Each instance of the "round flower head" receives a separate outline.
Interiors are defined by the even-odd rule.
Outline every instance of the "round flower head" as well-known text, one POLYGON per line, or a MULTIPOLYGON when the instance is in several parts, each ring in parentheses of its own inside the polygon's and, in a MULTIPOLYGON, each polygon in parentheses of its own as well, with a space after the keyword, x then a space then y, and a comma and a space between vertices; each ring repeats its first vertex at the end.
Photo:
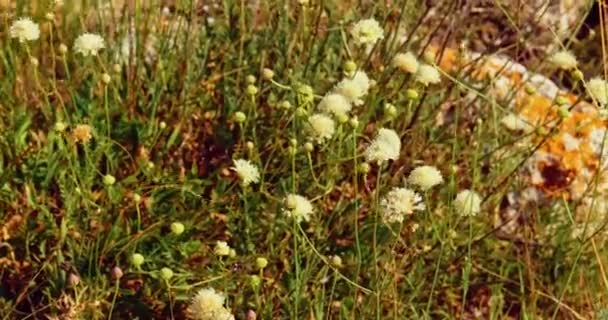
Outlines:
POLYGON ((355 24, 351 31, 351 33, 356 44, 361 45, 371 45, 375 43, 384 37, 382 28, 378 22, 374 19, 366 19, 362 20, 355 24))
POLYGON ((289 217, 293 218, 298 223, 302 221, 309 221, 310 216, 313 212, 313 207, 309 200, 302 196, 295 194, 290 194, 286 196, 285 203, 286 208, 284 213, 289 217))
POLYGON ((593 78, 587 82, 587 89, 589 93, 599 104, 604 105, 608 104, 608 84, 605 80, 595 77, 597 78, 593 78))
POLYGON ((95 56, 97 55, 99 50, 103 49, 105 46, 104 39, 100 36, 96 34, 84 33, 75 40, 74 47, 75 52, 80 53, 84 56, 90 55, 95 56))
POLYGON ((72 136, 77 143, 85 144, 91 140, 92 136, 92 127, 88 125, 84 124, 78 124, 72 131, 72 136))
POLYGON ((578 63, 576 57, 570 51, 566 50, 562 50, 555 53, 548 60, 557 67, 563 69, 568 70, 576 68, 578 63))
POLYGON ((234 161, 234 167, 232 168, 237 174, 241 180, 243 186, 247 186, 251 183, 255 183, 259 182, 260 176, 258 168, 253 164, 249 160, 239 159, 234 161))
POLYGON ((190 305, 190 309, 194 318, 198 320, 230 320, 235 318, 230 313, 223 305, 225 301, 225 297, 221 294, 216 292, 213 288, 206 288, 200 290, 192 299, 190 305))
POLYGON ((466 216, 479 214, 480 210, 482 198, 475 192, 470 190, 464 190, 459 192, 456 197, 454 201, 454 205, 457 210, 460 214, 466 216))
POLYGON ((382 216, 384 223, 388 224, 395 223, 402 223, 406 215, 411 215, 416 210, 424 210, 425 206, 422 202, 422 197, 412 190, 405 188, 394 188, 381 200, 380 204, 382 209, 382 216))
POLYGON ((218 256, 225 256, 229 255, 231 249, 225 241, 217 241, 214 250, 214 254, 218 256))
POLYGON ((418 70, 419 66, 419 63, 415 55, 410 52, 404 53, 397 53, 393 59, 393 65, 398 68, 403 72, 415 74, 418 70))
POLYGON ((425 166, 427 165, 414 168, 407 179, 408 183, 418 186, 421 190, 425 191, 439 184, 443 183, 443 178, 440 171, 436 168, 432 166, 425 166))
POLYGON ((415 80, 426 86, 430 84, 435 84, 440 83, 441 79, 439 71, 434 67, 430 65, 426 64, 421 64, 418 69, 415 75, 415 80))
POLYGON ((34 23, 31 19, 27 18, 20 18, 11 25, 9 30, 9 34, 11 38, 17 38, 21 42, 37 40, 40 35, 40 30, 38 24, 34 23))
POLYGON ((310 116, 308 120, 311 132, 317 142, 322 143, 323 141, 332 137, 335 131, 335 124, 334 120, 327 116, 323 114, 315 114, 310 116))
POLYGON ((367 162, 375 162, 379 163, 390 160, 395 160, 399 157, 401 146, 401 142, 399 137, 395 131, 390 129, 381 128, 375 138, 366 149, 364 153, 367 162))
POLYGON ((350 102, 355 105, 359 105, 363 104, 362 98, 367 94, 370 87, 370 80, 365 72, 361 71, 357 71, 352 78, 346 78, 341 81, 337 84, 335 88, 335 92, 342 95, 350 102))
POLYGON ((345 97, 342 94, 331 93, 323 97, 318 106, 319 110, 325 113, 332 114, 337 117, 342 116, 347 116, 348 112, 350 112, 352 108, 350 101, 345 97))

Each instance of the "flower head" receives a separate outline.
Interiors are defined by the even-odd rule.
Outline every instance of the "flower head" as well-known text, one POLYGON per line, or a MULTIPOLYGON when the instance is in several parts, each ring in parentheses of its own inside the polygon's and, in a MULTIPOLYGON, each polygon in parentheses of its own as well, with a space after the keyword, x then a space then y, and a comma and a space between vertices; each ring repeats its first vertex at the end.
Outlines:
POLYGON ((96 34, 88 33, 84 33, 78 37, 75 41, 74 46, 74 50, 78 53, 80 53, 84 56, 93 55, 91 56, 96 56, 99 50, 104 49, 105 45, 104 39, 100 36, 96 34))
POLYGON ((424 210, 425 206, 422 202, 422 197, 412 190, 405 188, 394 188, 381 200, 380 204, 382 209, 382 215, 383 221, 387 224, 404 222, 403 221, 406 215, 411 215, 416 210, 424 210))
POLYGON ((300 195, 294 194, 288 194, 285 199, 285 207, 286 205, 285 214, 289 217, 295 219, 299 224, 302 220, 309 222, 310 216, 313 212, 313 207, 309 200, 304 197, 300 195))
POLYGON ((440 171, 435 167, 426 165, 415 168, 410 174, 408 178, 408 183, 418 186, 421 190, 425 191, 439 184, 443 183, 443 178, 440 171))
POLYGON ((383 30, 379 23, 374 19, 365 19, 356 23, 352 29, 351 32, 352 35, 356 44, 361 45, 371 45, 375 43, 384 37, 383 30))
POLYGON ((214 254, 218 256, 225 256, 229 255, 230 251, 231 248, 228 246, 227 242, 223 241, 217 241, 214 250, 214 254))
POLYGON ((466 216, 479 214, 480 210, 482 198, 475 192, 470 190, 464 190, 459 192, 456 197, 454 201, 454 205, 460 214, 466 216))
POLYGON ((418 70, 419 66, 419 63, 415 55, 410 52, 405 53, 397 53, 393 59, 393 65, 398 68, 403 72, 415 74, 418 70))
POLYGON ((259 182, 260 174, 258 168, 250 161, 242 159, 237 159, 239 160, 234 160, 234 167, 232 168, 237 174, 240 179, 241 179, 243 186, 247 186, 251 183, 255 183, 259 182))
POLYGON ((608 82, 600 78, 595 77, 597 78, 593 78, 587 82, 587 89, 589 93, 599 104, 604 105, 608 104, 608 82))
POLYGON ((390 160, 395 160, 399 157, 401 146, 401 142, 399 137, 395 131, 390 129, 381 128, 375 138, 367 148, 364 153, 365 157, 368 162, 378 162, 378 163, 390 160))
POLYGON ((576 58, 573 53, 567 50, 564 50, 554 53, 548 60, 557 67, 563 69, 568 70, 576 68, 578 63, 576 58))
POLYGON ((80 143, 84 144, 90 141, 90 140, 92 136, 92 127, 88 125, 84 124, 80 124, 75 127, 72 131, 72 136, 74 140, 78 143, 80 143))
POLYGON ((200 290, 192 299, 190 306, 194 319, 201 320, 233 320, 234 316, 223 306, 225 301, 224 295, 218 293, 212 288, 206 288, 200 290))
POLYGON ((367 94, 371 86, 370 81, 366 73, 362 71, 356 71, 352 78, 346 78, 341 81, 337 84, 335 88, 335 92, 342 95, 350 102, 355 105, 359 105, 363 104, 362 98, 367 94))
POLYGON ((415 80, 426 86, 430 84, 435 84, 440 83, 441 79, 439 71, 434 67, 430 65, 426 64, 421 64, 418 69, 415 75, 415 80))
POLYGON ((327 139, 330 139, 333 135, 335 131, 335 124, 334 120, 327 116, 323 114, 315 114, 310 116, 308 120, 309 127, 311 132, 315 139, 320 143, 327 139))
POLYGON ((347 98, 340 94, 334 93, 330 93, 323 97, 318 106, 319 110, 325 113, 333 114, 335 117, 342 116, 347 116, 348 112, 351 112, 352 106, 350 102, 347 98))
POLYGON ((11 38, 17 38, 21 42, 37 40, 40 35, 40 30, 38 24, 35 23, 29 18, 24 17, 14 21, 9 30, 9 34, 11 38))

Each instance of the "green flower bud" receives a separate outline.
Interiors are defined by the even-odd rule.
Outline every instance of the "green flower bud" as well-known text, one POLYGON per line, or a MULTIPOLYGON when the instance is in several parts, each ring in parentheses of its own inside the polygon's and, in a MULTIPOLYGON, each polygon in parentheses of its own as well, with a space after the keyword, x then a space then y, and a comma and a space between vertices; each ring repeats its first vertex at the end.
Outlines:
POLYGON ((256 267, 261 270, 262 269, 264 269, 268 264, 268 260, 266 258, 262 257, 258 257, 257 259, 256 257, 256 267))
POLYGON ((247 118, 245 114, 246 113, 240 112, 242 111, 237 111, 234 115, 234 119, 237 123, 241 123, 245 122, 247 118))
POLYGON ((251 96, 255 96, 258 92, 258 88, 254 85, 250 84, 251 85, 248 85, 246 90, 247 94, 251 96))
POLYGON ((104 176, 102 180, 103 180, 104 185, 109 186, 113 185, 116 181, 115 177, 109 174, 108 174, 104 176))
POLYGON ((162 279, 167 281, 171 279, 172 278, 174 274, 172 270, 166 267, 163 267, 160 271, 160 275, 162 279))
POLYGON ((175 235, 180 235, 184 232, 185 228, 183 224, 179 222, 173 222, 170 226, 171 232, 175 235))
POLYGON ((407 89, 406 92, 406 97, 411 100, 415 100, 419 98, 419 95, 417 91, 413 89, 407 89))
POLYGON ((304 144, 304 148, 306 152, 312 152, 314 149, 314 147, 312 143, 311 142, 307 142, 304 144))
POLYGON ((144 263, 145 259, 143 255, 138 253, 134 253, 131 257, 131 264, 135 267, 139 267, 144 263))

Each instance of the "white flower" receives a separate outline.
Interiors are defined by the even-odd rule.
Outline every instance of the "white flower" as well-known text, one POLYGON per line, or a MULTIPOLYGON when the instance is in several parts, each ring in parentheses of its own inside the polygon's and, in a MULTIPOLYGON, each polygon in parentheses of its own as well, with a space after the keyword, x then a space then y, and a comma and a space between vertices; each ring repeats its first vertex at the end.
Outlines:
POLYGON ((367 162, 377 162, 379 163, 390 160, 395 160, 399 157, 401 146, 401 142, 399 137, 395 131, 390 129, 381 128, 375 138, 367 148, 364 153, 367 162))
POLYGON ((206 288, 200 290, 192 299, 190 306, 194 319, 201 320, 231 320, 235 318, 223 305, 225 301, 225 297, 221 294, 216 292, 213 288, 206 288))
POLYGON ((360 21, 352 27, 351 33, 353 37, 356 44, 361 45, 365 44, 370 45, 375 43, 384 37, 382 28, 378 22, 374 19, 366 19, 360 21))
POLYGON ((352 107, 351 103, 347 98, 340 94, 330 93, 323 97, 318 106, 319 110, 323 112, 332 114, 337 117, 343 116, 347 116, 347 113, 351 111, 352 107))
POLYGON ((231 249, 225 241, 217 241, 214 250, 214 254, 218 256, 226 256, 230 254, 230 249, 231 249))
POLYGON ((380 204, 382 208, 382 215, 383 221, 387 224, 404 222, 403 221, 406 215, 411 215, 416 210, 424 210, 425 206, 422 202, 422 197, 412 190, 405 188, 394 188, 381 200, 380 204))
POLYGON ((403 72, 415 74, 418 70, 419 66, 419 63, 415 55, 410 52, 404 53, 397 53, 393 59, 393 64, 403 72))
POLYGON ((502 124, 508 129, 514 131, 520 131, 529 132, 533 130, 534 128, 531 124, 520 116, 512 113, 510 113, 501 120, 501 124, 502 124))
POLYGON ((602 105, 608 104, 608 84, 605 80, 595 77, 597 78, 593 78, 587 82, 587 89, 590 95, 602 105))
POLYGON ((335 131, 335 123, 333 119, 323 114, 315 114, 310 116, 308 120, 309 125, 313 135, 316 141, 320 143, 327 139, 330 139, 333 135, 335 131))
POLYGON ((416 81, 417 81, 426 86, 430 84, 435 84, 440 83, 441 79, 439 71, 434 67, 430 65, 426 64, 421 64, 418 69, 415 75, 416 81))
POLYGON ((286 210, 284 211, 287 216, 293 218, 298 223, 302 221, 309 221, 310 216, 313 212, 313 207, 309 200, 302 196, 295 194, 288 194, 285 200, 286 210))
POLYGON ((352 78, 346 78, 341 81, 337 84, 335 88, 335 92, 342 95, 349 100, 352 104, 357 105, 363 104, 362 98, 367 94, 370 87, 371 87, 370 80, 365 72, 360 70, 356 72, 352 78))
POLYGON ((476 192, 469 190, 464 190, 459 192, 456 197, 454 201, 454 205, 458 212, 462 215, 468 216, 469 215, 477 215, 480 211, 481 203, 482 199, 476 192))
POLYGON ((232 168, 237 174, 242 182, 243 186, 247 186, 251 183, 255 183, 259 182, 260 174, 258 168, 253 164, 249 160, 239 159, 234 161, 234 167, 232 168))
POLYGON ((75 40, 74 47, 75 52, 83 54, 84 57, 89 55, 96 56, 99 50, 104 49, 105 45, 104 39, 100 36, 96 34, 84 33, 75 40))
POLYGON ((576 58, 570 51, 566 50, 562 50, 555 53, 548 60, 557 67, 563 69, 568 70, 576 68, 578 63, 576 58))
POLYGON ((443 183, 443 178, 440 171, 436 167, 426 165, 415 168, 410 174, 407 181, 411 184, 418 186, 421 190, 425 191, 439 184, 443 183))
POLYGON ((9 30, 9 34, 11 38, 17 38, 21 42, 37 40, 40 35, 40 30, 38 24, 34 23, 30 18, 20 18, 12 24, 9 30))

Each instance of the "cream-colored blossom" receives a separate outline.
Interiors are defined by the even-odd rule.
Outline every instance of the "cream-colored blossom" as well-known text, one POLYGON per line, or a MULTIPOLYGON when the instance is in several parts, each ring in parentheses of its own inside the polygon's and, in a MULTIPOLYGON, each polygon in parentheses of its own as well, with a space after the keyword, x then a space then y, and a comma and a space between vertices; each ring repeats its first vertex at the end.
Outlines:
POLYGON ((284 212, 287 216, 294 219, 298 223, 302 221, 309 221, 310 217, 313 212, 313 207, 309 200, 304 197, 300 195, 294 194, 288 194, 285 199, 285 204, 286 208, 284 212))
POLYGON ((334 93, 330 93, 323 97, 318 106, 319 110, 326 113, 331 114, 337 117, 343 116, 347 116, 351 110, 352 106, 350 102, 347 98, 340 94, 334 93))
POLYGON ((588 93, 600 104, 604 106, 608 104, 608 82, 600 78, 595 77, 597 78, 593 78, 586 83, 588 93))
POLYGON ((410 52, 405 53, 397 53, 393 59, 393 65, 398 68, 402 71, 408 73, 414 74, 418 71, 419 63, 416 56, 410 52))
POLYGON ((410 174, 407 181, 411 184, 418 186, 421 190, 425 191, 439 184, 443 183, 443 178, 440 171, 435 167, 426 165, 415 168, 410 174))
POLYGON ((430 84, 436 84, 441 82, 440 72, 433 66, 426 64, 420 64, 415 75, 415 80, 426 86, 430 84))
POLYGON ((355 24, 351 31, 351 35, 352 35, 355 43, 359 45, 370 45, 374 44, 379 40, 384 38, 384 31, 378 22, 374 19, 365 19, 361 20, 355 24))
POLYGON ((391 129, 381 128, 375 138, 366 149, 364 153, 366 161, 379 163, 391 160, 395 160, 399 157, 401 146, 401 142, 399 137, 395 131, 391 129))
POLYGON ((422 201, 422 197, 414 191, 406 188, 393 188, 381 201, 380 203, 383 221, 387 224, 403 222, 405 216, 413 214, 414 211, 419 210, 424 210, 425 207, 422 201))
POLYGON ((225 298, 222 294, 217 292, 212 288, 206 288, 200 290, 192 299, 189 307, 195 320, 233 320, 234 316, 224 307, 225 298))
POLYGON ((18 39, 20 42, 31 41, 39 39, 40 34, 40 30, 38 24, 34 23, 30 18, 24 17, 12 22, 14 23, 10 26, 9 33, 10 37, 18 39))
POLYGON ((335 93, 340 94, 349 100, 353 104, 357 106, 363 104, 362 98, 367 94, 371 86, 370 79, 364 71, 359 70, 354 74, 352 78, 346 78, 341 81, 336 85, 335 89, 335 93))
POLYGON ((308 122, 310 129, 311 133, 316 141, 320 143, 324 142, 326 140, 331 139, 335 131, 335 123, 333 119, 326 115, 322 114, 315 114, 309 117, 308 122))
POLYGON ((234 167, 232 168, 237 174, 241 180, 243 186, 247 186, 252 183, 256 183, 259 182, 260 174, 258 169, 251 161, 242 159, 237 159, 239 160, 234 160, 234 167))
POLYGON ((574 54, 567 50, 564 50, 554 53, 548 60, 557 67, 563 69, 568 70, 575 69, 578 63, 576 58, 574 54))
POLYGON ((104 39, 100 36, 96 34, 88 33, 84 33, 78 37, 75 41, 74 45, 74 49, 76 53, 80 53, 84 56, 90 56, 88 55, 96 56, 101 49, 105 48, 105 43, 104 39))
POLYGON ((480 212, 482 199, 476 192, 469 190, 464 190, 459 192, 456 197, 454 201, 454 205, 459 214, 466 216, 472 215, 476 215, 480 212))

